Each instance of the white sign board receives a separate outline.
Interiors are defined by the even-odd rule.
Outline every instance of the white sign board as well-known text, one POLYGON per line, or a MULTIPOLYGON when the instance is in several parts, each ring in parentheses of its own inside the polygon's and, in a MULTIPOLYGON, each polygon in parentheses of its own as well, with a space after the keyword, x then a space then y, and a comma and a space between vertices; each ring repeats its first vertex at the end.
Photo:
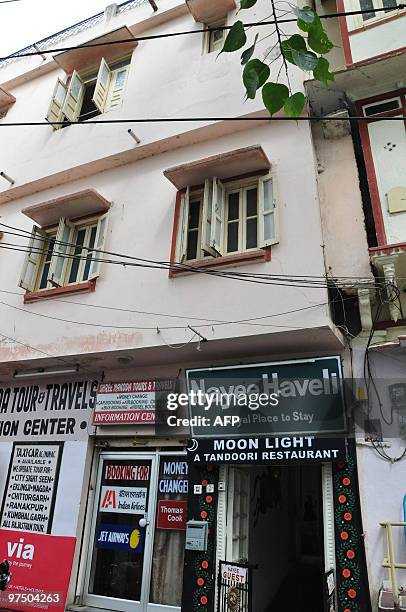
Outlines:
POLYGON ((0 441, 35 441, 43 439, 51 439, 57 441, 80 440, 85 441, 88 437, 88 427, 95 404, 98 382, 87 380, 66 381, 8 386, 0 386, 0 441))
POLYGON ((99 512, 106 512, 122 513, 135 514, 140 514, 145 513, 146 509, 147 493, 147 488, 110 486, 102 486, 101 491, 99 512))
POLYGON ((242 584, 246 584, 247 580, 247 568, 237 566, 230 564, 222 565, 222 576, 223 580, 234 583, 242 584))
POLYGON ((53 514, 62 446, 61 444, 23 444, 16 443, 13 449, 3 503, 0 527, 5 528, 46 534, 51 532, 53 514))
POLYGON ((93 423, 97 425, 138 424, 151 424, 155 423, 156 390, 154 380, 148 381, 135 381, 104 383, 100 383, 98 391, 93 423))

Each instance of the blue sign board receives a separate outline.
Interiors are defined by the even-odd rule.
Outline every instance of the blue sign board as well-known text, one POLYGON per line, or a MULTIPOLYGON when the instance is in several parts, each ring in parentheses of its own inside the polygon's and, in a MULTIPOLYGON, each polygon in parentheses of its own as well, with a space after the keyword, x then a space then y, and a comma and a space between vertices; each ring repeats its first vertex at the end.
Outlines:
POLYGON ((125 550, 129 552, 142 553, 144 545, 144 530, 139 527, 124 525, 115 525, 102 523, 97 527, 96 534, 96 548, 116 550, 125 550))

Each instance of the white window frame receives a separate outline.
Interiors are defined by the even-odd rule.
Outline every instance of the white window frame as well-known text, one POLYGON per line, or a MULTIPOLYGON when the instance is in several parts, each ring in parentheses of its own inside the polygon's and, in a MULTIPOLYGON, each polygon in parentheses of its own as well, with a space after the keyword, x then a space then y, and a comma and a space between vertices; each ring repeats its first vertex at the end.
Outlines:
MULTIPOLYGON (((46 120, 53 126, 54 130, 60 129, 62 125, 55 125, 54 121, 77 121, 81 114, 86 87, 95 82, 95 89, 92 100, 101 115, 117 108, 122 104, 127 83, 131 60, 131 56, 126 55, 122 58, 115 61, 111 66, 103 57, 97 67, 91 70, 78 72, 74 71, 71 76, 67 78, 65 82, 59 78, 57 80, 46 117, 46 120), (82 84, 81 90, 75 104, 75 108, 71 109, 67 103, 71 90, 71 85, 72 77, 79 78, 82 84), (125 71, 124 83, 119 89, 117 94, 115 86, 117 74, 122 71, 125 71), (62 103, 56 98, 59 87, 65 88, 65 97, 62 103), (104 73, 103 68, 106 68, 110 73, 109 81, 107 86, 101 81, 104 73), (70 118, 65 114, 69 107, 70 113, 70 118)), ((71 95, 71 103, 73 98, 71 95)))
POLYGON ((44 230, 34 226, 30 242, 32 246, 38 238, 42 240, 43 252, 36 255, 34 264, 36 268, 31 283, 25 283, 26 272, 32 258, 31 251, 26 255, 19 284, 28 291, 46 291, 54 288, 70 286, 93 280, 100 275, 101 261, 91 261, 88 279, 83 279, 84 270, 87 262, 85 258, 87 253, 81 254, 76 279, 68 283, 74 259, 75 243, 79 230, 86 229, 84 245, 89 244, 92 229, 96 227, 95 243, 92 250, 87 245, 80 248, 90 253, 94 250, 103 250, 108 228, 108 213, 101 215, 97 215, 73 222, 62 218, 57 226, 53 226, 44 230), (57 241, 61 241, 61 236, 66 228, 70 228, 69 246, 55 244, 48 276, 47 287, 39 288, 48 250, 46 240, 53 238, 57 241), (58 260, 66 254, 66 257, 59 277, 52 280, 58 260))
MULTIPOLYGON (((351 31, 380 21, 397 13, 401 14, 406 10, 398 8, 387 12, 381 11, 374 16, 364 21, 362 14, 347 16, 347 22, 349 31, 351 31)), ((348 0, 345 4, 345 9, 348 11, 357 11, 362 10, 360 0, 348 0)), ((383 4, 382 0, 372 0, 374 8, 377 9, 383 8, 383 4)), ((401 4, 400 0, 394 0, 397 4, 401 4)))
MULTIPOLYGON (((260 248, 260 231, 259 190, 259 180, 255 179, 244 184, 240 182, 234 187, 226 184, 225 195, 224 223, 223 232, 224 256, 243 253, 247 252, 256 251, 260 248), (228 217, 229 201, 228 196, 233 193, 239 193, 239 210, 238 223, 239 227, 238 236, 238 250, 227 253, 228 221, 228 217), (247 196, 247 191, 254 188, 257 188, 257 246, 249 248, 245 248, 247 233, 247 216, 246 212, 247 196)), ((232 221, 229 223, 236 223, 236 221, 232 221)), ((250 218, 254 218, 252 215, 250 218)))
MULTIPOLYGON (((204 31, 203 44, 203 54, 219 53, 223 47, 225 39, 226 39, 227 31, 223 29, 223 35, 221 39, 215 43, 212 39, 213 32, 208 31, 204 31)), ((227 16, 224 18, 211 23, 204 24, 204 28, 211 28, 222 27, 227 26, 227 16)))
MULTIPOLYGON (((176 263, 193 262, 209 260, 208 254, 213 258, 239 255, 245 253, 256 252, 279 242, 279 212, 276 181, 273 172, 268 174, 222 183, 217 178, 206 179, 204 191, 200 189, 192 192, 189 187, 181 196, 176 241, 176 263), (216 183, 220 183, 224 188, 224 195, 222 221, 221 242, 219 251, 214 250, 205 235, 204 220, 207 216, 208 198, 212 196, 212 220, 215 214, 214 207, 214 198, 216 191, 216 183), (238 250, 227 253, 228 219, 228 197, 229 193, 239 193, 239 235, 238 250), (247 232, 246 197, 248 189, 257 188, 257 247, 245 248, 247 232), (187 242, 189 230, 189 217, 190 203, 199 198, 202 202, 200 207, 197 257, 193 259, 187 259, 187 242), (262 191, 265 181, 272 181, 272 198, 273 210, 264 210, 263 195, 262 191), (273 214, 274 236, 264 241, 264 216, 268 214, 273 214)), ((213 235, 213 228, 210 229, 210 240, 213 235)))

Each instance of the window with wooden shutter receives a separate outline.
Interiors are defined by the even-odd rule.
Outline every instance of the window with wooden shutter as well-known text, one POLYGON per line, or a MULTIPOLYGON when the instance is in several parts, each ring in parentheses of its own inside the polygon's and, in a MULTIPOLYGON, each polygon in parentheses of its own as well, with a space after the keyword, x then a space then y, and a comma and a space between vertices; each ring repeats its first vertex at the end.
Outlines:
POLYGON ((224 256, 251 253, 256 257, 261 257, 260 250, 279 242, 278 219, 275 182, 273 175, 268 174, 264 176, 255 176, 241 179, 221 181, 217 178, 205 178, 204 187, 187 188, 187 205, 183 195, 181 199, 176 248, 176 259, 179 263, 183 257, 187 261, 208 261, 212 258, 219 259, 224 256))
POLYGON ((188 232, 189 201, 190 190, 188 186, 185 193, 181 195, 178 228, 178 234, 176 256, 176 261, 180 263, 185 261, 187 252, 188 232))
POLYGON ((109 67, 107 63, 103 58, 101 62, 92 99, 93 102, 100 112, 101 113, 105 112, 111 84, 112 80, 112 72, 109 67))
POLYGON ((110 88, 106 104, 105 111, 106 112, 114 109, 121 105, 124 95, 125 87, 129 70, 129 64, 112 71, 111 78, 110 88))
POLYGON ((102 262, 101 260, 105 257, 102 253, 97 252, 103 250, 104 248, 107 232, 108 213, 99 218, 97 224, 97 228, 95 240, 95 247, 96 252, 90 251, 91 258, 91 262, 89 276, 89 280, 96 279, 99 275, 102 262))
POLYGON ((204 252, 213 256, 217 256, 210 243, 212 231, 213 209, 213 179, 206 179, 205 183, 203 201, 202 228, 201 247, 204 252))
POLYGON ((67 85, 62 80, 58 78, 55 87, 51 101, 46 118, 47 121, 52 125, 55 130, 60 129, 62 126, 54 123, 56 122, 60 122, 64 120, 63 106, 66 98, 67 90, 67 85))
POLYGON ((260 235, 259 246, 262 248, 275 244, 279 242, 278 231, 278 216, 276 202, 275 184, 273 176, 269 175, 260 178, 258 187, 259 189, 258 197, 260 220, 260 235))
POLYGON ((32 232, 28 247, 28 251, 26 256, 24 262, 19 282, 19 286, 29 291, 33 291, 35 287, 36 282, 40 265, 45 248, 45 244, 47 241, 47 234, 37 226, 33 226, 32 232))
POLYGON ((60 219, 56 236, 55 245, 50 267, 48 281, 54 286, 59 287, 64 285, 65 275, 69 260, 69 257, 72 251, 72 248, 75 226, 64 218, 60 219))
POLYGON ((220 180, 213 178, 213 201, 212 212, 211 229, 210 246, 218 256, 223 254, 222 243, 224 211, 225 199, 225 189, 220 180))
POLYGON ((62 109, 63 112, 69 121, 76 121, 80 114, 85 88, 83 80, 76 71, 74 71, 71 78, 67 91, 65 100, 62 109))

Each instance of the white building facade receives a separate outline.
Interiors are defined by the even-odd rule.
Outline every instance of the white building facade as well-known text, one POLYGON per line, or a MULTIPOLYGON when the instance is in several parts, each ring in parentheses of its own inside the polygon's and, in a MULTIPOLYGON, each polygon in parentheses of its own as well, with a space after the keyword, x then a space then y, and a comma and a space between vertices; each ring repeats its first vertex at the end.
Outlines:
MULTIPOLYGON (((336 176, 349 195, 344 204, 357 206, 357 223, 343 223, 337 207, 342 203, 331 188, 334 157, 329 140, 308 122, 270 121, 259 97, 245 104, 240 65, 236 54, 216 56, 224 39, 223 31, 203 32, 203 28, 230 25, 238 18, 234 0, 213 2, 165 0, 156 3, 134 0, 116 6, 38 45, 54 53, 5 60, 0 67, 1 150, 0 177, 1 316, 0 339, 0 433, 1 555, 8 559, 12 575, 9 589, 21 594, 59 593, 57 600, 47 601, 48 608, 127 610, 145 612, 221 610, 221 561, 241 570, 253 610, 281 610, 292 579, 299 583, 305 604, 321 611, 327 600, 339 612, 371 609, 358 490, 357 462, 367 451, 348 440, 341 380, 353 374, 346 334, 350 327, 336 312, 344 293, 334 294, 336 277, 362 277, 368 296, 372 281, 354 148, 349 130, 339 137, 341 163, 336 176), (292 414, 275 411, 237 431, 160 427, 153 402, 159 385, 177 392, 211 384, 228 388, 279 379, 298 381, 292 414), (352 236, 344 263, 337 255, 346 231, 352 236), (51 572, 43 572, 55 550, 64 561, 51 572), (206 541, 198 548, 192 530, 208 529, 206 541), (333 571, 335 587, 330 596, 326 588, 328 574, 333 571), (334 396, 331 411, 326 408, 329 394, 334 396), (191 34, 162 36, 187 31, 191 34)), ((267 7, 261 1, 248 13, 253 22, 267 18, 267 7)), ((302 72, 291 70, 292 88, 304 89, 302 72)), ((345 296, 345 304, 357 311, 357 286, 345 296)), ((374 517, 364 509, 363 520, 379 533, 374 517)), ((361 502, 368 505, 369 490, 361 478, 361 502)), ((344 68, 344 57, 335 50, 335 68, 344 68)), ((262 54, 273 46, 269 40, 258 45, 262 54)), ((369 566, 369 581, 376 585, 376 571, 369 566)), ((337 111, 335 90, 331 107, 319 113, 337 111)))

